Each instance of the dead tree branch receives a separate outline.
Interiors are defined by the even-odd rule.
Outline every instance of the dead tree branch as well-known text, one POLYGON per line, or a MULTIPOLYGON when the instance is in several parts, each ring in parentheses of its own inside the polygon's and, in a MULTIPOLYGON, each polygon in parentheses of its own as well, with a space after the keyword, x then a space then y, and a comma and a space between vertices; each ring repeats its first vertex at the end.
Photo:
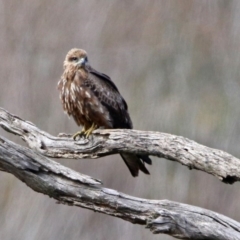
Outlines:
POLYGON ((95 130, 91 138, 87 139, 82 138, 78 141, 74 141, 66 135, 61 137, 55 137, 39 129, 31 123, 9 113, 0 107, 0 126, 9 132, 20 136, 23 140, 27 142, 28 146, 43 155, 56 158, 71 158, 75 159, 88 158, 96 158, 121 152, 144 153, 155 156, 178 162, 192 169, 200 170, 215 176, 225 183, 233 183, 240 180, 240 160, 237 158, 223 151, 206 147, 186 138, 165 133, 133 130, 95 130))
POLYGON ((59 203, 86 208, 126 220, 133 223, 145 225, 148 228, 155 234, 164 233, 180 239, 195 239, 240 240, 240 223, 222 215, 197 207, 165 200, 151 200, 136 198, 119 192, 114 190, 105 188, 100 185, 100 181, 85 175, 78 173, 51 160, 41 154, 30 149, 16 144, 0 136, 0 169, 14 175, 19 179, 27 184, 31 188, 36 191, 47 195, 57 200, 59 203))
POLYGON ((95 158, 121 152, 146 153, 178 162, 191 168, 202 170, 215 176, 228 183, 240 180, 240 160, 222 151, 208 148, 186 138, 163 133, 147 132, 131 130, 96 130, 90 139, 81 139, 76 142, 67 136, 61 137, 54 137, 38 128, 31 123, 9 113, 5 109, 0 109, 0 126, 7 131, 17 135, 27 142, 29 148, 18 145, 0 136, 0 170, 11 173, 35 191, 48 195, 61 203, 86 208, 126 220, 133 223, 144 225, 154 233, 165 233, 180 239, 217 239, 240 240, 240 223, 220 214, 194 206, 163 200, 151 200, 136 198, 101 186, 100 180, 76 172, 46 157, 78 158, 95 158))

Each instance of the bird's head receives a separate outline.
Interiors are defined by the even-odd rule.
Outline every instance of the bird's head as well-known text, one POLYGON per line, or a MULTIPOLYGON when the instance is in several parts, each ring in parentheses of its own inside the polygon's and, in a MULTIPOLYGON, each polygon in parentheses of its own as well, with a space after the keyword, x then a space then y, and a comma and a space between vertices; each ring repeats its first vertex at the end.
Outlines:
POLYGON ((75 49, 72 49, 68 52, 64 61, 64 68, 70 67, 79 68, 85 68, 88 63, 87 52, 85 50, 81 49, 73 48, 75 49))

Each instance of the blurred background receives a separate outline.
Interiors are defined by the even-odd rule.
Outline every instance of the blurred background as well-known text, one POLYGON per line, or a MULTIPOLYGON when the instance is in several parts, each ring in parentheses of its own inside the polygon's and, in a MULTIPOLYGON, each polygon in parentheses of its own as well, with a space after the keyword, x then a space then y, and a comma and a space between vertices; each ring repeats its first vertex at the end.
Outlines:
MULTIPOLYGON (((131 116, 136 129, 166 132, 186 137, 213 148, 219 148, 240 158, 240 106, 240 81, 239 77, 240 59, 240 1, 236 0, 190 0, 116 1, 91 0, 85 1, 21 0, 0 1, 0 52, 1 56, 0 73, 0 106, 17 115, 32 122, 42 129, 56 135, 60 132, 74 133, 79 130, 73 120, 68 118, 63 112, 56 87, 62 72, 62 64, 67 51, 74 47, 83 48, 88 52, 90 64, 96 69, 111 77, 128 103, 131 116)), ((153 235, 143 227, 88 210, 56 204, 54 200, 33 191, 10 174, 0 172, 0 239, 37 240, 43 239, 64 240, 84 239, 88 240, 123 239, 174 239, 165 235, 153 235)), ((55 160, 75 170, 101 179, 106 187, 139 197, 153 199, 166 199, 194 205, 213 210, 240 221, 239 195, 239 183, 232 185, 223 184, 217 179, 203 172, 188 169, 176 163, 153 157, 153 166, 148 168, 152 174, 148 176, 142 174, 137 178, 132 178, 121 158, 117 155, 95 160, 55 160)), ((0 134, 20 144, 25 143, 0 129, 0 134)))

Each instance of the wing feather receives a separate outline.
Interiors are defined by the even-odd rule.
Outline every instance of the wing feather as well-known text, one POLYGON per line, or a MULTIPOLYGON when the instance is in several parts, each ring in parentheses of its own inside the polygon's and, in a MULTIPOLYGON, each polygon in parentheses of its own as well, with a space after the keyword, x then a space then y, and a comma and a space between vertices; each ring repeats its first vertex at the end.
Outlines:
POLYGON ((128 113, 128 108, 127 104, 119 92, 115 84, 111 81, 110 77, 91 68, 89 71, 88 75, 88 79, 84 81, 84 85, 90 89, 98 99, 100 102, 109 112, 110 117, 113 124, 113 128, 132 128, 132 123, 130 117, 128 113))

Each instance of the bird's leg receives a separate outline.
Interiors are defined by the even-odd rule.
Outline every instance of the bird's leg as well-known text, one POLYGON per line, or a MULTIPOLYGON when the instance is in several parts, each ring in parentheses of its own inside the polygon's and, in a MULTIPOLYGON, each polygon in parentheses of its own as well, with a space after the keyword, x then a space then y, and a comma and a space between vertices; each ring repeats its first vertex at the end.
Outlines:
POLYGON ((84 134, 85 134, 86 138, 88 138, 91 133, 96 129, 99 127, 94 123, 93 123, 91 127, 87 130, 86 130, 84 134))
POLYGON ((81 136, 79 137, 84 136, 86 131, 85 127, 84 125, 81 131, 79 131, 72 136, 75 141, 78 136, 81 136))

